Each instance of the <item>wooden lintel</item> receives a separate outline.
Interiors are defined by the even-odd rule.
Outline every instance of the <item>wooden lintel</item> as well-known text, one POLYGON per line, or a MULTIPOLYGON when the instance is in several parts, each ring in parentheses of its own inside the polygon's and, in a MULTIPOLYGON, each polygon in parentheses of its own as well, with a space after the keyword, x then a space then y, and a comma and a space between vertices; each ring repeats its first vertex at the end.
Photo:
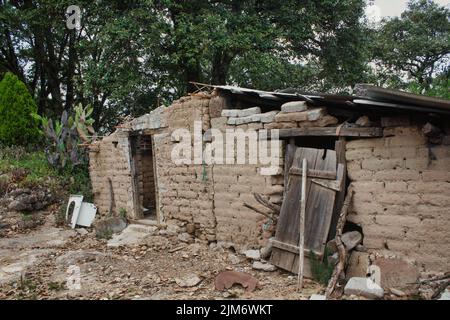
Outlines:
POLYGON ((355 137, 383 137, 383 129, 380 127, 348 127, 350 128, 342 127, 310 127, 308 128, 299 128, 279 129, 279 138, 285 138, 301 136, 332 136, 355 137))
MULTIPOLYGON (((308 177, 322 179, 335 180, 336 178, 336 172, 330 171, 319 170, 309 169, 307 175, 308 177)), ((289 171, 289 174, 296 175, 302 175, 302 169, 295 166, 292 166, 289 171)))
MULTIPOLYGON (((270 240, 273 246, 273 247, 278 248, 283 250, 288 251, 292 253, 297 254, 299 253, 299 247, 296 245, 286 243, 278 241, 274 239, 272 239, 270 240)), ((311 257, 311 250, 307 249, 305 249, 304 252, 305 256, 310 257, 311 257)), ((322 256, 323 255, 319 252, 314 251, 314 253, 317 258, 321 258, 322 256)))

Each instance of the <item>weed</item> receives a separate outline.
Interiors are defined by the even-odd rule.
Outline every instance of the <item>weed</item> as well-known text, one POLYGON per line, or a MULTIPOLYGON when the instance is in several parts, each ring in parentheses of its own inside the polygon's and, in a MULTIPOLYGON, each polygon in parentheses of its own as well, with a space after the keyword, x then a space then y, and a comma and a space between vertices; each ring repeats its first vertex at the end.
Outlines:
POLYGON ((323 262, 320 257, 316 256, 312 250, 311 253, 311 257, 310 255, 311 265, 311 270, 314 280, 322 284, 323 285, 327 285, 332 275, 334 269, 334 265, 329 264, 327 257, 330 255, 326 247, 325 249, 323 262))
POLYGON ((104 239, 108 240, 112 238, 113 233, 112 230, 108 229, 104 229, 106 230, 97 231, 96 236, 97 239, 104 239))
POLYGON ((126 220, 127 214, 127 212, 125 208, 120 208, 119 211, 119 216, 122 218, 126 220))
POLYGON ((58 291, 63 290, 64 288, 64 283, 58 282, 49 282, 48 285, 49 290, 58 291))

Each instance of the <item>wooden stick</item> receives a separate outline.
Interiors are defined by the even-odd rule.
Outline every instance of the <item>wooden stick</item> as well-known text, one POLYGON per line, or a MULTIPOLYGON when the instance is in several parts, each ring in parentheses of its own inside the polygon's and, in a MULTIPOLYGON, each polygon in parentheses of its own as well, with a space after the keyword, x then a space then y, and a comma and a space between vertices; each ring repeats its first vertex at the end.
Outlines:
POLYGON ((335 238, 338 251, 339 260, 334 270, 327 287, 326 292, 326 297, 329 298, 335 289, 338 280, 342 272, 344 271, 347 258, 347 253, 344 245, 341 240, 343 229, 345 224, 349 206, 353 196, 354 190, 350 187, 345 198, 340 214, 336 229, 337 229, 335 238))
POLYGON ((254 198, 262 205, 268 208, 275 213, 279 214, 281 210, 281 207, 277 205, 271 203, 265 199, 259 194, 257 193, 253 193, 254 198))
POLYGON ((249 204, 244 202, 244 207, 246 207, 258 213, 263 215, 272 220, 275 220, 276 218, 276 217, 268 213, 262 211, 257 208, 252 206, 252 205, 249 204))
POLYGON ((304 262, 304 241, 305 237, 304 233, 305 229, 305 224, 306 202, 306 193, 307 171, 307 160, 303 158, 302 170, 303 168, 302 180, 301 201, 300 220, 299 255, 299 259, 298 282, 298 287, 300 291, 303 287, 304 262))

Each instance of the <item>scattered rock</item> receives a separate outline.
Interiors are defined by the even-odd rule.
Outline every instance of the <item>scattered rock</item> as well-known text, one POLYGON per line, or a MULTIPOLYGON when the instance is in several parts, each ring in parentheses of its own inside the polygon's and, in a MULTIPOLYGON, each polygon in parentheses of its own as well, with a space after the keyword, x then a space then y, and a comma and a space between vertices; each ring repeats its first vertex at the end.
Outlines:
POLYGON ((291 101, 293 102, 288 102, 283 104, 281 107, 281 111, 284 112, 288 113, 295 112, 301 112, 307 110, 307 107, 306 102, 302 101, 291 101))
POLYGON ((365 297, 371 299, 382 298, 384 295, 384 290, 377 284, 369 278, 358 277, 354 277, 349 280, 344 289, 344 293, 347 295, 356 295, 365 297))
POLYGON ((263 112, 260 116, 260 119, 261 123, 270 123, 275 121, 275 117, 278 112, 279 111, 272 111, 264 113, 263 112))
POLYGON ((379 268, 380 276, 380 285, 386 290, 390 288, 396 288, 400 290, 404 291, 409 294, 415 293, 418 286, 415 284, 419 278, 420 275, 416 267, 405 261, 401 259, 395 258, 391 259, 385 258, 377 258, 372 264, 372 266, 376 266, 379 268))
POLYGON ((54 198, 49 190, 45 189, 41 189, 37 188, 32 190, 27 188, 19 188, 21 189, 16 189, 7 194, 6 196, 10 201, 8 208, 9 210, 21 212, 25 211, 29 212, 43 209, 54 202, 54 198))
POLYGON ((272 272, 277 270, 277 268, 273 265, 269 263, 263 263, 259 261, 255 261, 254 263, 253 261, 252 267, 253 269, 260 270, 268 272, 272 272))
POLYGON ((238 115, 238 117, 243 118, 241 117, 246 117, 261 113, 261 111, 260 107, 253 107, 251 108, 250 108, 239 110, 238 115))
POLYGON ((195 242, 194 241, 194 239, 190 234, 186 233, 183 233, 179 234, 177 238, 182 242, 189 243, 195 242))
POLYGON ((324 295, 315 294, 311 295, 311 296, 309 300, 326 300, 326 296, 324 295))
POLYGON ((172 236, 177 235, 180 231, 180 227, 174 224, 168 224, 166 229, 167 235, 172 236))
POLYGON ((236 283, 241 285, 247 290, 245 291, 251 292, 255 290, 258 285, 258 280, 251 275, 247 273, 235 271, 223 271, 218 274, 215 280, 215 286, 216 290, 223 291, 226 289, 230 289, 236 283))
POLYGON ((357 245, 361 243, 362 239, 362 235, 360 232, 356 231, 350 231, 352 232, 347 232, 342 235, 341 239, 345 246, 347 251, 350 251, 354 249, 357 245))
POLYGON ((242 253, 249 259, 254 260, 260 260, 261 257, 260 252, 259 250, 247 250, 242 253))
POLYGON ((401 290, 396 289, 394 288, 390 288, 389 291, 393 294, 399 297, 401 297, 406 296, 405 292, 404 292, 401 290))
POLYGON ((89 232, 84 228, 78 228, 75 230, 79 235, 83 236, 87 235, 89 232))
POLYGON ((273 245, 272 241, 270 241, 274 238, 271 238, 267 243, 267 245, 260 250, 260 255, 262 259, 268 259, 270 256, 272 251, 273 245))
POLYGON ((356 120, 355 124, 361 127, 369 127, 373 124, 372 123, 369 118, 370 117, 365 116, 361 116, 356 120))
POLYGON ((438 300, 450 300, 450 291, 448 290, 447 290, 443 292, 438 300))
POLYGON ((94 224, 94 229, 95 227, 97 237, 103 238, 107 236, 104 235, 109 235, 122 232, 127 226, 127 222, 124 218, 118 217, 111 217, 102 220, 96 221, 94 224))
POLYGON ((322 117, 326 115, 326 110, 323 108, 318 108, 314 109, 308 110, 308 120, 311 121, 316 121, 320 119, 322 117))
POLYGON ((194 235, 195 233, 195 225, 191 223, 189 224, 187 224, 186 227, 186 232, 191 235, 194 235))
POLYGON ((362 252, 353 251, 351 254, 348 265, 346 273, 347 280, 353 277, 366 277, 367 273, 368 273, 368 269, 370 262, 368 253, 362 252))
POLYGON ((235 265, 240 263, 240 260, 238 256, 237 258, 237 256, 233 254, 229 254, 228 256, 228 260, 229 260, 231 264, 235 265))
POLYGON ((107 241, 107 246, 110 247, 118 247, 124 245, 131 245, 140 244, 145 242, 145 238, 149 236, 149 234, 148 233, 140 232, 135 230, 129 226, 130 227, 128 227, 121 232, 123 233, 113 235, 111 239, 107 241))
POLYGON ((195 274, 189 274, 181 278, 176 278, 175 281, 180 287, 192 287, 198 285, 202 280, 200 277, 195 274))

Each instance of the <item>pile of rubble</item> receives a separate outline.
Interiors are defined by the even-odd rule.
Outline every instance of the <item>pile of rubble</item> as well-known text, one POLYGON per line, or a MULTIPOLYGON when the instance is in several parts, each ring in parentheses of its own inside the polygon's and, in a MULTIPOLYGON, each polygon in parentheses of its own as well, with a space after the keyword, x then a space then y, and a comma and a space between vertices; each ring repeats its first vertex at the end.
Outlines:
POLYGON ((5 194, 1 200, 1 204, 6 207, 11 211, 24 212, 31 212, 40 210, 55 202, 55 199, 50 189, 46 188, 38 187, 33 189, 29 188, 18 188, 11 191, 5 194))

